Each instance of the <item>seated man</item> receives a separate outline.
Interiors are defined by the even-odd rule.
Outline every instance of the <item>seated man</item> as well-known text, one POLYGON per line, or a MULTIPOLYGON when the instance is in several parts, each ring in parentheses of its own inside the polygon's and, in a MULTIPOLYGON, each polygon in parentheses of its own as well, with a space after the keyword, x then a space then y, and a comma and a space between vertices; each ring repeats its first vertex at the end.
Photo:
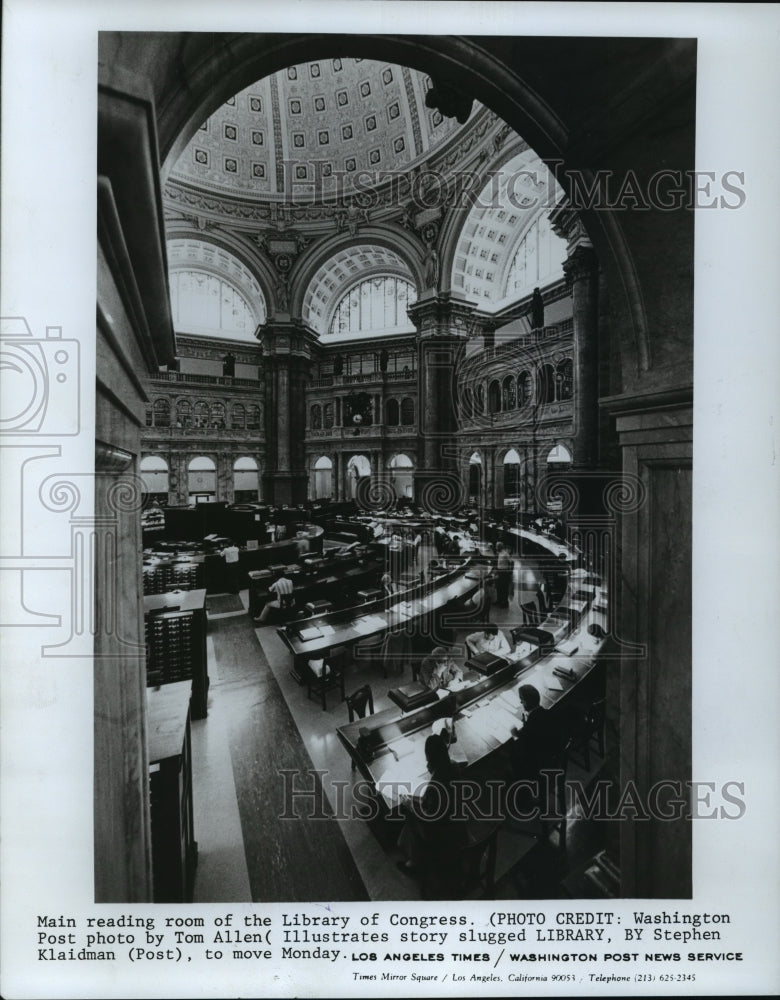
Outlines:
POLYGON ((507 657, 511 651, 510 645, 503 632, 500 631, 497 625, 489 624, 483 630, 472 633, 466 637, 466 644, 473 655, 478 655, 486 652, 507 657))
POLYGON ((266 603, 258 620, 261 625, 266 622, 272 611, 277 611, 283 608, 289 608, 294 605, 293 588, 293 584, 286 572, 283 572, 277 580, 268 587, 269 595, 274 595, 266 603))
POLYGON ((399 590, 398 586, 394 582, 390 573, 385 573, 381 579, 380 585, 384 596, 390 596, 398 592, 399 590))
POLYGON ((449 654, 447 648, 438 645, 422 662, 419 674, 420 683, 432 690, 447 689, 451 681, 461 681, 463 677, 462 670, 449 654))

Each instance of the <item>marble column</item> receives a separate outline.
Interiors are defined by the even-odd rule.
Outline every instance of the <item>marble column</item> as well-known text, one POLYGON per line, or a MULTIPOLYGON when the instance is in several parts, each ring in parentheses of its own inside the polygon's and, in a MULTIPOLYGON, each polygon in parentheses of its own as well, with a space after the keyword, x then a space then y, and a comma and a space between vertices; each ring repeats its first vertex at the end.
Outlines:
POLYGON ((265 383, 265 424, 267 448, 267 457, 263 488, 264 497, 276 505, 301 503, 306 500, 308 478, 305 450, 306 412, 305 393, 309 367, 316 338, 304 324, 287 319, 273 320, 257 331, 263 347, 265 383))
POLYGON ((414 473, 414 496, 417 503, 432 511, 446 512, 460 506, 464 499, 457 462, 456 433, 458 429, 458 408, 457 404, 458 372, 466 344, 473 327, 474 305, 446 294, 427 292, 407 310, 417 329, 418 394, 417 405, 417 467, 414 473))
POLYGON ((564 272, 572 294, 574 356, 573 361, 574 390, 573 403, 573 422, 574 428, 572 469, 595 469, 599 463, 599 296, 599 271, 597 257, 579 216, 572 208, 564 204, 558 207, 551 213, 550 219, 554 232, 567 241, 567 259, 564 263, 564 272))
POLYGON ((564 272, 572 290, 574 355, 574 413, 573 468, 595 468, 599 459, 598 354, 599 319, 598 314, 598 266, 595 252, 589 247, 580 244, 569 256, 564 265, 564 272))

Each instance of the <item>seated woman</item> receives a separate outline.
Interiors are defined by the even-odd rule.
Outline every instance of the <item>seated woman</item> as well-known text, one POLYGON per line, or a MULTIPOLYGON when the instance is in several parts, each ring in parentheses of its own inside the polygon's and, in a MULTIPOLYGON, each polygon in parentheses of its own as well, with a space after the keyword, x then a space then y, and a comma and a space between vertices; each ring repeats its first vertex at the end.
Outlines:
POLYGON ((463 677, 462 670, 449 654, 447 648, 438 645, 421 663, 419 674, 420 683, 434 691, 447 688, 452 681, 461 681, 463 677))
POLYGON ((401 871, 408 875, 423 874, 427 867, 444 865, 467 841, 467 811, 459 809, 458 769, 450 759, 446 742, 441 735, 431 734, 425 742, 426 763, 431 777, 421 794, 402 795, 402 807, 406 813, 406 819, 397 844, 406 858, 397 863, 401 871))

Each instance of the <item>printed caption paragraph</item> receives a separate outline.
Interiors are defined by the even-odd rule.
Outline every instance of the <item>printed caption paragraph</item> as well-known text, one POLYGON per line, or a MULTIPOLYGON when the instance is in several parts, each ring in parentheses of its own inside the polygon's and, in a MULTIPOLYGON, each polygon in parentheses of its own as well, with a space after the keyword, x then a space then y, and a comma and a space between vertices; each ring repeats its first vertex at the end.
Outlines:
POLYGON ((742 943, 731 941, 729 913, 633 910, 629 913, 570 909, 551 913, 529 909, 494 910, 483 923, 462 914, 371 912, 360 915, 329 912, 314 915, 293 909, 272 914, 224 912, 214 916, 115 916, 78 918, 66 915, 38 915, 34 931, 37 962, 142 963, 175 962, 275 963, 316 961, 356 982, 591 983, 601 985, 632 982, 658 983, 695 982, 692 965, 743 962, 742 943))

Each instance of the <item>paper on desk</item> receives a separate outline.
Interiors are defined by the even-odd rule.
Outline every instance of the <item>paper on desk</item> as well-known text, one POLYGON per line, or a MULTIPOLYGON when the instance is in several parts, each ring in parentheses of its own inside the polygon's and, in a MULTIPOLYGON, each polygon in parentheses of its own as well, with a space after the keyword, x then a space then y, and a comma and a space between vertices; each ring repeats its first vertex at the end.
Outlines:
POLYGON ((334 627, 328 624, 321 624, 318 626, 323 636, 328 636, 334 634, 335 630, 334 627))
POLYGON ((496 705, 491 713, 490 718, 491 724, 494 731, 499 738, 504 734, 504 739, 506 739, 511 735, 514 728, 518 727, 519 721, 518 717, 502 705, 496 705))
POLYGON ((385 620, 378 616, 366 616, 355 621, 353 624, 354 629, 362 635, 383 627, 387 624, 385 620))
POLYGON ((420 751, 400 758, 397 762, 394 759, 376 783, 377 791, 384 794, 395 795, 402 791, 408 794, 417 793, 422 790, 420 786, 430 778, 424 758, 424 753, 420 751))
POLYGON ((498 747, 504 740, 496 732, 497 728, 494 723, 493 718, 493 713, 485 710, 473 712, 469 721, 469 726, 478 737, 482 738, 489 746, 498 747))

